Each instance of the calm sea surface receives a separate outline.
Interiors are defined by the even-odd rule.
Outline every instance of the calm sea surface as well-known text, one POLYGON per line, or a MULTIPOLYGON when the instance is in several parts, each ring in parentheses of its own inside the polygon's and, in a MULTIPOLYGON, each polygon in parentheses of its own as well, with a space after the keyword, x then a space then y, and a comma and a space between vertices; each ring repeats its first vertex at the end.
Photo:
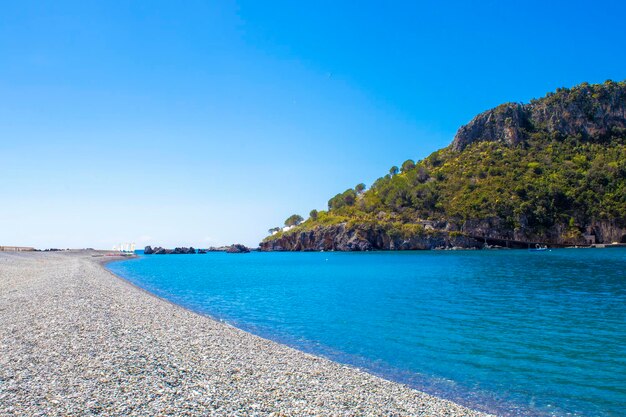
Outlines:
POLYGON ((220 319, 251 332, 311 352, 366 369, 371 372, 474 407, 509 415, 553 415, 626 416, 626 249, 563 249, 546 252, 512 251, 444 251, 345 253, 269 253, 150 256, 109 264, 108 268, 139 286, 185 307, 220 319))

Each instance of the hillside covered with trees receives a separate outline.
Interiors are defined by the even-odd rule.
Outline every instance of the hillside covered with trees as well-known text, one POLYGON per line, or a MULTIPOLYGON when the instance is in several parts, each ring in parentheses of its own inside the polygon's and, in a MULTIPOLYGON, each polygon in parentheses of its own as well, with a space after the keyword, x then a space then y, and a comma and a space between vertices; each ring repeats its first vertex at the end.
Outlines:
POLYGON ((360 184, 330 198, 327 212, 313 210, 307 220, 295 223, 286 231, 276 230, 260 244, 262 250, 341 250, 420 249, 456 247, 482 247, 486 241, 514 243, 579 244, 626 241, 626 82, 609 82, 593 85, 585 83, 570 89, 562 89, 527 104, 507 103, 476 116, 471 122, 459 129, 451 145, 419 161, 408 160, 374 182, 369 189, 360 184))

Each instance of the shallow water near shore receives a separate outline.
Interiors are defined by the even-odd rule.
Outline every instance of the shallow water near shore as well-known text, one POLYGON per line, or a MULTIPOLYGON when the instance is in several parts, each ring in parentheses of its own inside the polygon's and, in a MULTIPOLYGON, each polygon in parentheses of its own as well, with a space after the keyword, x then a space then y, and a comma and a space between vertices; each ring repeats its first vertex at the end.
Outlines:
POLYGON ((360 367, 374 373, 475 408, 507 415, 557 415, 620 416, 626 400, 626 248, 604 249, 564 249, 541 252, 519 250, 338 253, 271 253, 146 256, 107 265, 112 272, 159 296, 203 314, 207 314, 251 332, 331 359, 360 367))

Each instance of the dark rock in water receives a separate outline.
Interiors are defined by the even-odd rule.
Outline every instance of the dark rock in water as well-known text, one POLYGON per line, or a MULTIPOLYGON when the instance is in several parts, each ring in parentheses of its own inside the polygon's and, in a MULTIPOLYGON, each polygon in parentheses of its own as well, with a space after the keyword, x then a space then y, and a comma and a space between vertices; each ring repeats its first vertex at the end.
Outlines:
POLYGON ((206 250, 202 249, 198 249, 197 253, 200 254, 206 254, 207 252, 206 250))
POLYGON ((173 251, 161 247, 157 247, 153 249, 153 253, 159 255, 169 254, 173 253, 173 251))
POLYGON ((194 248, 192 247, 189 248, 185 247, 176 247, 173 251, 172 253, 175 254, 195 254, 196 252, 194 248))
POLYGON ((208 250, 208 251, 213 252, 225 252, 231 247, 229 246, 222 246, 218 247, 210 247, 208 250))
POLYGON ((227 249, 226 250, 227 253, 249 253, 250 249, 245 246, 241 244, 233 244, 227 249))
POLYGON ((156 254, 160 255, 165 254, 196 254, 196 249, 192 247, 186 248, 188 247, 177 247, 174 249, 166 249, 158 246, 154 248, 150 246, 146 246, 144 250, 144 254, 150 255, 151 254, 156 254))

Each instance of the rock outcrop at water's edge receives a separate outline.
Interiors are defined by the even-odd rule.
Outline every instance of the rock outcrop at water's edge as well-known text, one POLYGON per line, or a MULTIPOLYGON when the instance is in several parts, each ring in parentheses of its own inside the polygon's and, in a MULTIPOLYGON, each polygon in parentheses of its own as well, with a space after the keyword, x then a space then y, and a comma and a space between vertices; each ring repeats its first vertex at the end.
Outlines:
POLYGON ((238 244, 233 244, 224 251, 227 253, 249 253, 250 249, 245 246, 246 245, 238 244))

